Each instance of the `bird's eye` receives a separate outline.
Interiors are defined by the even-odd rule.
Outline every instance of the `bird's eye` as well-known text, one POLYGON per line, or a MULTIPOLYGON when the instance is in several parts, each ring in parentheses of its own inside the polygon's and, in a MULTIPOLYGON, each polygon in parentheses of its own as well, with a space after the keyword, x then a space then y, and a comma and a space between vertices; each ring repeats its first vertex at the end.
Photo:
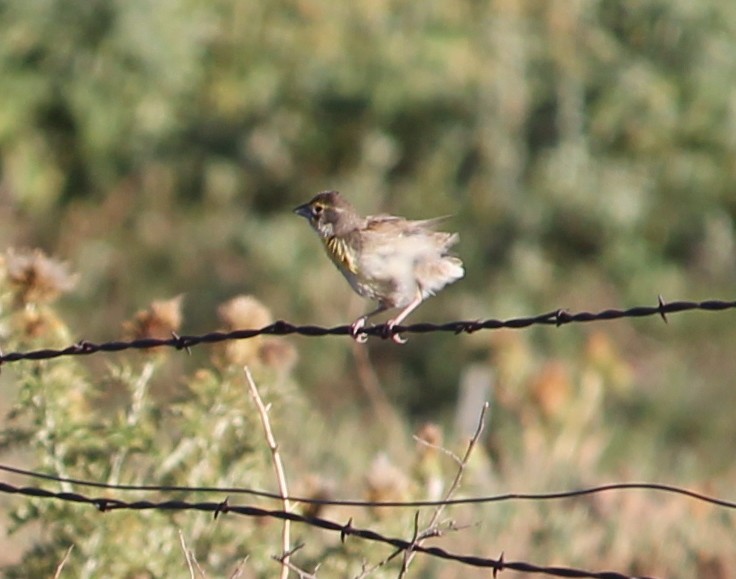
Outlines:
POLYGON ((316 217, 322 214, 324 209, 324 208, 321 204, 317 204, 312 207, 312 214, 316 217))

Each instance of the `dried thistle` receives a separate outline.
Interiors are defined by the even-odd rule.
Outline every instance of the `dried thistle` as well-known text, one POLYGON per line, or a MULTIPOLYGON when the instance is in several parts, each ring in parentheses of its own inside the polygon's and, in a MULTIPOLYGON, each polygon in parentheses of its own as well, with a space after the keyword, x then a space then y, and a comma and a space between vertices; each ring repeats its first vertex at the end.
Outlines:
POLYGON ((66 326, 59 316, 50 307, 25 307, 13 316, 13 326, 18 335, 34 340, 43 337, 51 335, 56 336, 61 339, 67 337, 67 330, 66 326))
POLYGON ((261 302, 253 296, 247 295, 241 295, 233 298, 222 304, 218 307, 218 315, 228 330, 232 330, 246 328, 253 329, 262 327, 272 323, 273 318, 269 309, 261 302))
MULTIPOLYGON (((392 463, 385 453, 380 453, 373 460, 365 476, 366 500, 370 502, 396 502, 409 500, 411 493, 411 482, 404 472, 392 463)), ((375 508, 371 511, 378 519, 389 515, 388 509, 375 508)))
POLYGON ((296 348, 289 342, 283 338, 275 337, 267 337, 263 339, 258 352, 259 361, 266 366, 277 370, 280 375, 287 375, 292 371, 298 360, 298 354, 296 348))
POLYGON ((127 339, 143 339, 147 338, 162 339, 170 338, 180 329, 182 321, 181 307, 183 299, 183 294, 167 300, 158 300, 151 303, 148 309, 137 312, 132 320, 123 323, 123 330, 127 339))
MULTIPOLYGON (((224 330, 229 332, 240 329, 258 329, 271 323, 273 320, 270 310, 255 297, 248 295, 241 295, 233 298, 218 307, 218 316, 225 326, 224 330)), ((215 362, 219 365, 255 366, 261 363, 259 353, 264 341, 263 337, 256 336, 250 339, 231 341, 216 346, 213 357, 215 362)))
POLYGON ((32 304, 50 303, 57 299, 61 293, 70 291, 76 284, 78 276, 69 272, 68 264, 49 257, 41 249, 19 249, 9 248, 6 252, 4 258, 5 273, 16 303, 23 305, 32 304))
MULTIPOLYGON (((316 501, 327 501, 334 498, 335 494, 335 486, 333 481, 324 478, 316 474, 309 474, 304 479, 301 486, 303 487, 299 492, 300 495, 316 501)), ((324 515, 325 504, 318 502, 313 503, 306 503, 302 505, 301 510, 302 514, 307 517, 318 517, 324 515)))

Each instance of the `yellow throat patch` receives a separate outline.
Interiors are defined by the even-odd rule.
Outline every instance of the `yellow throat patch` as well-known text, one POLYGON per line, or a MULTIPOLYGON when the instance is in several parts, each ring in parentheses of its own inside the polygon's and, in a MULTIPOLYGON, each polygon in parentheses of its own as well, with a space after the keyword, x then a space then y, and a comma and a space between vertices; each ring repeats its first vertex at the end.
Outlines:
POLYGON ((333 236, 323 240, 326 251, 328 255, 337 266, 354 274, 357 274, 357 268, 353 252, 346 241, 337 237, 333 236))

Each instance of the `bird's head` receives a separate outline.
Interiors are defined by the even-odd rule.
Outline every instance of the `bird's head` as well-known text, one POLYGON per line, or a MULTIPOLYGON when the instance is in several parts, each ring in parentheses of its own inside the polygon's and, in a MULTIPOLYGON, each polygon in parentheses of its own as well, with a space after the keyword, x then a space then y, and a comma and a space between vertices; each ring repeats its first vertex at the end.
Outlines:
POLYGON ((335 236, 342 236, 361 226, 363 220, 358 214, 352 205, 337 191, 326 191, 318 194, 308 202, 295 208, 293 212, 305 218, 321 237, 326 239, 335 236))

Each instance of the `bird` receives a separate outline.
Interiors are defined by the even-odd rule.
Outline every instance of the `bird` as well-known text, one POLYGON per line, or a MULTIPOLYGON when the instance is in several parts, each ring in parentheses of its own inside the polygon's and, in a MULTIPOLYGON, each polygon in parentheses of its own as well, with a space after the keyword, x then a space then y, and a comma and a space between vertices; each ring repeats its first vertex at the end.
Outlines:
POLYGON ((367 341, 367 334, 361 331, 369 318, 388 310, 400 309, 399 313, 386 323, 393 341, 399 344, 406 343, 405 339, 391 330, 400 323, 426 299, 465 275, 462 259, 450 254, 450 248, 459 241, 459 234, 435 231, 436 225, 447 217, 422 220, 412 220, 390 215, 361 216, 347 199, 337 191, 331 190, 318 193, 310 201, 295 208, 293 212, 306 219, 319 236, 327 254, 357 294, 377 302, 377 307, 355 320, 350 327, 352 337, 359 343, 367 341))

